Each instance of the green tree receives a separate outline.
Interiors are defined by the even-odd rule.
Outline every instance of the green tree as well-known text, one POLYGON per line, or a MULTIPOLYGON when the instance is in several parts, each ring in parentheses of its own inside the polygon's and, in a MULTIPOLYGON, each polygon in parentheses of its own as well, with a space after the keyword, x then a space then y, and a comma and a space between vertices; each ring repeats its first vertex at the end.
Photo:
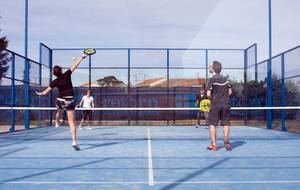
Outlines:
POLYGON ((2 78, 7 74, 9 67, 9 63, 10 59, 9 54, 7 51, 4 50, 6 49, 8 45, 8 41, 6 37, 4 36, 5 37, 0 37, 0 84, 1 86, 2 78))
POLYGON ((102 79, 98 79, 97 82, 101 87, 123 87, 125 86, 124 82, 119 80, 114 76, 107 76, 102 79))

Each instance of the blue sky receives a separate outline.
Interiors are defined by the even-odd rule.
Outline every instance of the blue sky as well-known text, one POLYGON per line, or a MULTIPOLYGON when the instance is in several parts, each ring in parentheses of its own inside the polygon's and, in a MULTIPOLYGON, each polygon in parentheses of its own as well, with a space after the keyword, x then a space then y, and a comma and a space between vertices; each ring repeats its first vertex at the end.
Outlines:
MULTIPOLYGON (((259 60, 265 59, 268 55, 268 0, 153 0, 149 1, 143 0, 75 0, 29 0, 29 57, 38 61, 39 41, 51 47, 164 47, 199 48, 245 48, 254 43, 258 43, 258 56, 259 60)), ((300 0, 273 0, 273 55, 277 54, 300 44, 300 0)), ((24 55, 24 0, 0 0, 0 14, 2 18, 0 22, 1 36, 6 35, 10 41, 9 49, 24 55)))
MULTIPOLYGON (((43 42, 52 47, 71 47, 86 46, 109 47, 173 47, 244 48, 253 43, 258 43, 260 59, 266 57, 268 35, 267 0, 166 0, 153 0, 149 1, 133 0, 113 0, 109 1, 93 0, 76 1, 72 0, 53 0, 49 1, 29 0, 29 46, 30 44, 29 55, 35 60, 39 42, 43 42)), ((299 31, 300 23, 300 0, 273 0, 273 54, 277 53, 300 44, 300 35, 299 31)), ((10 40, 10 49, 23 54, 24 50, 24 0, 1 0, 1 25, 2 30, 1 35, 6 35, 10 40)))

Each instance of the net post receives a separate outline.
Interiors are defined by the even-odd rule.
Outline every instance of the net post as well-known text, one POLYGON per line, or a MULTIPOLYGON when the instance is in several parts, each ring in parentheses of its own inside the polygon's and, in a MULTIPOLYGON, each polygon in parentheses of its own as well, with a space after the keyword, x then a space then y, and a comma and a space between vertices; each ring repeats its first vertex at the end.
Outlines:
MULTIPOLYGON (((282 54, 281 57, 281 106, 286 106, 286 94, 285 77, 285 57, 284 55, 286 54, 282 54)), ((286 123, 286 112, 287 111, 283 110, 281 112, 281 130, 283 131, 287 131, 286 125, 285 121, 286 123)))

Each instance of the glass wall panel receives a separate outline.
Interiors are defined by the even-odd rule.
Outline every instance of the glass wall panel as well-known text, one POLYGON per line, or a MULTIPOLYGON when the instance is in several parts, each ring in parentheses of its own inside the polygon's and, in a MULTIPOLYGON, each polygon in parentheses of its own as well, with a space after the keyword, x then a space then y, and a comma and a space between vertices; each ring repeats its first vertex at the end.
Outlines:
POLYGON ((127 87, 128 83, 128 69, 104 69, 106 68, 100 69, 95 69, 93 68, 91 72, 91 86, 96 87, 127 87))
POLYGON ((284 55, 285 57, 285 77, 299 76, 300 72, 300 64, 299 60, 300 54, 300 47, 292 51, 288 52, 284 55))
MULTIPOLYGON (((78 58, 83 54, 83 50, 65 50, 63 51, 53 51, 53 60, 52 62, 53 66, 58 65, 64 68, 70 68, 72 64, 75 61, 72 59, 77 58, 78 58)), ((89 63, 88 58, 87 58, 83 60, 79 66, 80 67, 84 67, 88 68, 89 67, 89 63)))
MULTIPOLYGON (((300 87, 299 89, 300 83, 300 77, 294 77, 296 78, 287 79, 285 80, 286 90, 286 105, 289 106, 300 106, 300 87)), ((288 130, 288 131, 293 132, 300 133, 300 110, 298 109, 296 110, 286 110, 286 126, 288 130)))
POLYGON ((131 67, 167 67, 167 51, 159 50, 131 50, 130 59, 131 60, 130 63, 131 67))
POLYGON ((128 67, 128 51, 126 50, 97 50, 97 53, 91 56, 92 62, 92 67, 128 67))
POLYGON ((41 76, 42 86, 43 86, 45 87, 49 85, 50 77, 49 79, 50 74, 50 70, 49 68, 42 65, 42 71, 41 75, 43 76, 41 76))
POLYGON ((12 53, 9 52, 5 50, 2 50, 0 51, 2 55, 1 60, 1 66, 0 81, 2 77, 6 77, 10 78, 12 77, 11 74, 12 58, 12 53))
POLYGON ((206 55, 205 50, 170 50, 170 55, 169 59, 170 67, 182 67, 186 68, 190 67, 197 68, 205 68, 206 66, 206 55))
POLYGON ((39 85, 40 73, 40 65, 37 63, 31 61, 29 62, 30 66, 29 70, 29 75, 30 83, 32 84, 39 85))
POLYGON ((24 80, 25 62, 25 59, 24 58, 17 55, 15 55, 15 79, 22 80, 24 80))
POLYGON ((222 67, 225 68, 244 68, 244 51, 240 51, 222 50, 209 50, 208 53, 208 62, 209 66, 214 61, 218 61, 222 63, 222 67))

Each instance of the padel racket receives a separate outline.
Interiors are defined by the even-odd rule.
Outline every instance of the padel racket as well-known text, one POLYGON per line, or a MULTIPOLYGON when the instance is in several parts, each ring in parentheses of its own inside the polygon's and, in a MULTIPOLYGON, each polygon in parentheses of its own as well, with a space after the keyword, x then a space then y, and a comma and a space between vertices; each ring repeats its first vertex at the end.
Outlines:
POLYGON ((96 53, 96 50, 92 48, 88 48, 90 49, 84 49, 84 52, 83 50, 84 54, 88 55, 92 55, 96 53))
POLYGON ((209 112, 210 110, 210 100, 208 99, 203 99, 200 103, 200 110, 204 112, 209 112))

